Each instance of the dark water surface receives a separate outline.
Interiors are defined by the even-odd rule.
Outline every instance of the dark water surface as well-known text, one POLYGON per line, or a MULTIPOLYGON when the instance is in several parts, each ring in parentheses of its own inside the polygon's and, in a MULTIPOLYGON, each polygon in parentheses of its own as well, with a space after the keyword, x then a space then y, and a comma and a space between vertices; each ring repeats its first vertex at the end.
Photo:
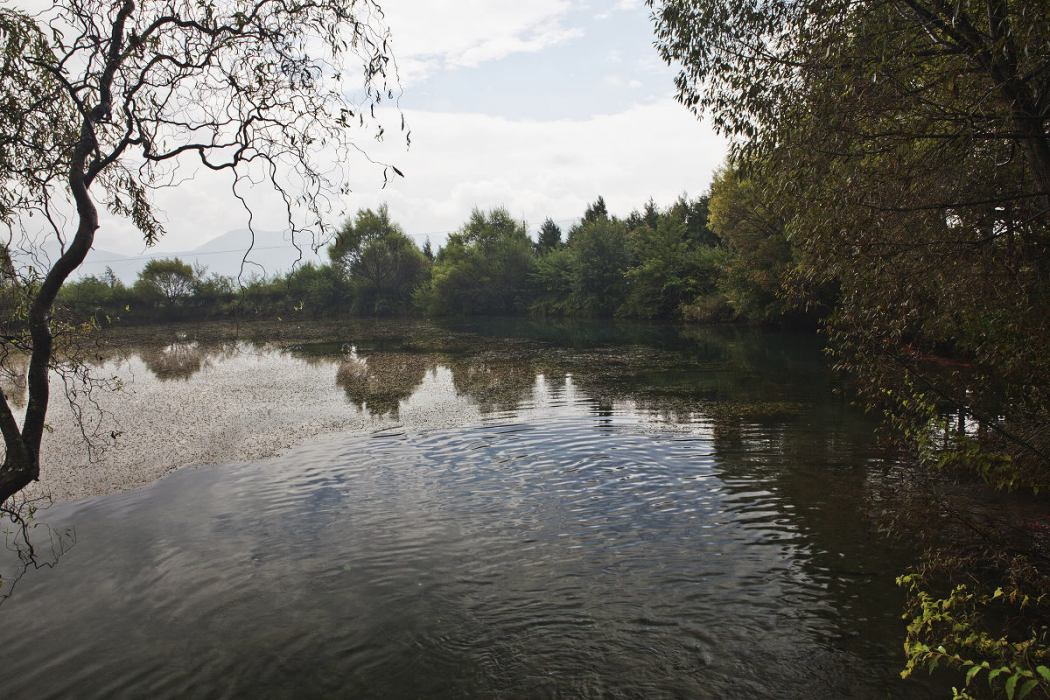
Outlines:
MULTIPOLYGON (((874 444, 872 423, 839 396, 813 337, 739 330, 496 322, 416 331, 382 326, 347 327, 322 343, 302 343, 278 351, 289 374, 310 363, 331 362, 333 389, 347 394, 347 410, 377 412, 395 420, 415 400, 468 416, 458 428, 387 427, 372 433, 324 435, 271 460, 181 470, 142 490, 53 506, 37 520, 76 541, 54 568, 30 572, 0 609, 3 698, 73 697, 927 697, 929 688, 900 681, 902 625, 895 577, 915 555, 879 536, 870 521, 871 494, 893 479, 894 470, 874 444)), ((233 361, 228 353, 211 361, 212 372, 233 361)))

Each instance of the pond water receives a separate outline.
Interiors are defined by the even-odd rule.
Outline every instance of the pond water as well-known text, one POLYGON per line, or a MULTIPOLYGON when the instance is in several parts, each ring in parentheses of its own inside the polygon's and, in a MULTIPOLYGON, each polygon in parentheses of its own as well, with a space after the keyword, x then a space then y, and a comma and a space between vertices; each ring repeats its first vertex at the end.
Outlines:
MULTIPOLYGON (((315 435, 275 457, 184 469, 139 489, 60 503, 36 514, 41 552, 50 552, 46 532, 64 552, 53 566, 28 571, 0 609, 4 698, 149 696, 164 697, 928 697, 930 686, 901 680, 902 598, 892 580, 915 555, 877 534, 870 517, 873 494, 892 485, 896 472, 873 438, 874 425, 841 395, 813 336, 731 329, 494 321, 462 325, 362 324, 328 328, 303 340, 195 340, 182 331, 176 341, 129 348, 131 359, 103 359, 107 374, 138 371, 137 382, 190 396, 205 384, 259 393, 259 372, 244 372, 245 358, 288 381, 317 373, 329 379, 310 396, 260 398, 259 421, 272 425, 273 405, 308 412, 337 398, 350 427, 315 435), (175 358, 140 371, 157 352, 175 358)), ((140 406, 138 421, 161 422, 140 406)), ((14 554, 0 558, 10 574, 14 554)))

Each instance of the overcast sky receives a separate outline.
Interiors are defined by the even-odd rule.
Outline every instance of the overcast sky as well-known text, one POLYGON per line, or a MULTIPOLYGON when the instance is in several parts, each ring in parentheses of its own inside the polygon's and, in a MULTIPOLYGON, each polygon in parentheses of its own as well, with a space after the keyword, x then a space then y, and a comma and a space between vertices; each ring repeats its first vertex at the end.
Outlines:
MULTIPOLYGON (((641 0, 389 0, 383 3, 392 30, 404 91, 401 104, 413 135, 410 149, 394 138, 379 146, 363 143, 369 152, 396 164, 407 176, 380 190, 382 179, 378 169, 363 162, 352 168, 352 193, 344 203, 348 210, 387 202, 395 219, 420 242, 428 235, 436 244, 463 223, 472 208, 502 205, 535 228, 546 216, 562 222, 579 216, 586 204, 603 194, 613 212, 623 214, 653 196, 659 204, 669 203, 681 193, 702 194, 725 151, 724 142, 673 100, 673 71, 661 62, 653 46, 650 20, 641 0)), ((168 232, 157 251, 190 249, 228 230, 246 227, 246 217, 223 188, 203 175, 159 196, 168 232)), ((126 254, 143 253, 141 240, 126 222, 107 219, 95 242, 98 247, 126 254)), ((264 212, 258 228, 283 228, 264 212)))

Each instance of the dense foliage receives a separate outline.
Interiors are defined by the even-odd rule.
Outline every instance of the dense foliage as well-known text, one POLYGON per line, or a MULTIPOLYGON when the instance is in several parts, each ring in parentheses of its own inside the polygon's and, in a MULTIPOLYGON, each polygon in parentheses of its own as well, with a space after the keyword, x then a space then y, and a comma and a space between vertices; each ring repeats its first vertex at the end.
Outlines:
POLYGON ((524 222, 516 221, 504 209, 476 210, 436 253, 418 247, 391 218, 387 208, 364 209, 347 219, 328 248, 330 265, 305 264, 282 276, 238 281, 213 275, 175 259, 150 260, 133 285, 126 286, 110 272, 66 284, 59 301, 73 320, 141 322, 213 317, 284 318, 292 316, 421 314, 434 315, 534 315, 809 324, 817 317, 793 310, 783 295, 780 283, 794 261, 782 227, 774 222, 756 229, 731 212, 745 209, 754 196, 748 185, 727 170, 715 184, 712 195, 690 200, 683 197, 662 211, 651 201, 622 219, 610 214, 599 197, 562 239, 560 227, 547 218, 532 241, 524 222))
MULTIPOLYGON (((330 258, 349 283, 353 311, 369 314, 403 313, 411 308, 413 294, 424 280, 430 263, 424 254, 400 228, 390 220, 388 209, 384 206, 374 212, 368 209, 359 211, 353 219, 346 222, 329 249, 330 258)), ((314 308, 327 307, 339 303, 338 294, 329 299, 310 300, 314 308)))
POLYGON ((463 228, 450 236, 447 243, 435 256, 431 281, 418 293, 419 304, 428 312, 438 314, 509 314, 524 311, 528 302, 530 277, 534 263, 533 245, 522 222, 515 222, 505 209, 495 209, 487 213, 475 209, 463 228))
MULTIPOLYGON (((732 138, 737 173, 715 184, 737 190, 735 204, 722 197, 711 218, 731 249, 751 248, 753 265, 727 268, 728 286, 743 282, 745 293, 727 293, 730 302, 761 317, 766 309, 777 315, 785 286, 796 301, 824 306, 835 301, 825 328, 836 359, 855 379, 870 408, 884 413, 891 435, 918 465, 987 481, 992 487, 1043 494, 1050 485, 1050 282, 1050 6, 1043 0, 867 0, 831 3, 814 0, 652 0, 659 48, 666 60, 679 66, 678 98, 732 138)), ((943 532, 923 565, 900 581, 909 590, 908 670, 945 664, 967 671, 965 695, 978 674, 1011 698, 1050 688, 1046 662, 1047 545, 1037 526, 971 527, 943 532), (1003 599, 1018 604, 1001 611, 1003 599)), ((934 529, 936 502, 927 514, 906 524, 913 530, 934 529)))

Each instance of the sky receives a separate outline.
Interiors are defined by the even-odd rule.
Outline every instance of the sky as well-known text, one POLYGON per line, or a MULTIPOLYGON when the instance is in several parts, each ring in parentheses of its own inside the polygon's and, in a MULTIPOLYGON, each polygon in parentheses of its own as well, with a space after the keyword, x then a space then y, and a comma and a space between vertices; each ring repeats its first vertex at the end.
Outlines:
MULTIPOLYGON (((421 244, 427 237, 438 245, 464 222, 473 208, 503 206, 535 230, 547 216, 564 225, 581 215, 586 205, 602 195, 613 213, 626 214, 650 198, 667 205, 681 194, 703 194, 726 151, 725 142, 674 100, 673 70, 662 62, 652 44, 652 25, 642 0, 387 0, 384 4, 404 93, 400 104, 413 137, 410 148, 401 139, 388 137, 382 144, 362 140, 361 146, 372 156, 394 164, 406 175, 383 188, 381 171, 364 161, 350 164, 350 195, 341 203, 347 211, 388 203, 393 218, 421 244)), ((245 213, 211 174, 198 173, 178 187, 161 192, 156 200, 168 233, 153 252, 186 250, 248 223, 245 213)), ((127 255, 141 255, 145 249, 130 223, 106 217, 96 240, 97 247, 127 255)), ((254 223, 258 228, 282 229, 279 218, 264 206, 254 223)))

